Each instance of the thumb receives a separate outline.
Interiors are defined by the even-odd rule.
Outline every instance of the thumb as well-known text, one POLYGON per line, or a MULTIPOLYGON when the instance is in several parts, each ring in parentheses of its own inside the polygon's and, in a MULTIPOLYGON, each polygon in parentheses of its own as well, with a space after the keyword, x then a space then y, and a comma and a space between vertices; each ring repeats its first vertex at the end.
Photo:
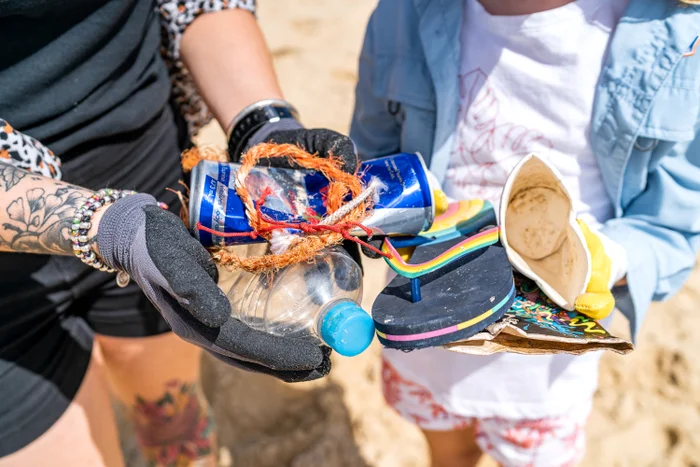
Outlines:
POLYGON ((577 221, 583 233, 591 259, 591 277, 587 286, 586 292, 600 292, 609 291, 609 287, 612 270, 612 263, 611 259, 606 252, 600 237, 590 229, 586 223, 579 219, 577 221))
POLYGON ((586 292, 575 299, 574 308, 579 312, 592 318, 597 320, 602 319, 609 315, 613 310, 615 306, 615 299, 610 291, 609 286, 612 268, 612 262, 606 252, 600 237, 590 229, 584 221, 579 219, 577 221, 583 233, 591 258, 591 276, 586 288, 586 292))
POLYGON ((217 284, 218 274, 214 262, 201 244, 191 237, 182 223, 176 216, 164 211, 156 206, 148 206, 144 208, 145 216, 145 244, 146 252, 156 269, 149 273, 156 279, 159 275, 178 301, 194 318, 210 327, 219 327, 228 321, 231 311, 227 297, 217 284))
POLYGON ((574 305, 575 310, 595 320, 599 320, 608 316, 613 310, 615 306, 615 299, 610 291, 606 291, 602 292, 587 292, 576 298, 574 305))
MULTIPOLYGON (((367 243, 376 249, 381 250, 384 239, 384 236, 375 236, 371 239, 367 239, 367 243)), ((367 257, 371 259, 377 259, 382 256, 364 246, 361 246, 361 250, 363 254, 367 257)))

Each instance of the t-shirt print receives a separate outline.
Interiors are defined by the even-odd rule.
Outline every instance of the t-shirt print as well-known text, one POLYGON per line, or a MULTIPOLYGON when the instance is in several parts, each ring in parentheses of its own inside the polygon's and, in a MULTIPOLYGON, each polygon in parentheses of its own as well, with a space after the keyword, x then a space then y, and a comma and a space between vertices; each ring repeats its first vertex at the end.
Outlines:
POLYGON ((510 172, 521 159, 532 152, 537 152, 544 156, 554 144, 540 131, 521 122, 514 122, 501 115, 502 101, 483 70, 477 68, 469 73, 459 75, 460 87, 460 102, 455 140, 451 156, 451 163, 446 176, 446 187, 452 196, 464 199, 479 198, 495 202, 499 199, 503 187, 510 172))

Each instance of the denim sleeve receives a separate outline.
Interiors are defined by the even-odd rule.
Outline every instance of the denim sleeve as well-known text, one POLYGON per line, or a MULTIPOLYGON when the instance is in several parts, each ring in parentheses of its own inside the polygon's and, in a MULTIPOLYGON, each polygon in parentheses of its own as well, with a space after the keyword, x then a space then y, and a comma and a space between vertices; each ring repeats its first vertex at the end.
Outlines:
POLYGON ((385 97, 377 95, 374 89, 375 73, 381 72, 377 69, 377 57, 374 45, 374 31, 376 14, 373 14, 370 19, 364 40, 359 63, 359 77, 356 89, 356 98, 354 111, 351 124, 350 136, 356 146, 360 158, 366 160, 397 152, 400 150, 401 130, 394 115, 390 111, 389 100, 385 97))
POLYGON ((646 189, 627 206, 622 217, 608 221, 603 228, 603 232, 626 249, 628 258, 627 287, 615 291, 618 307, 629 319, 633 337, 637 334, 651 302, 668 299, 680 289, 694 268, 700 242, 700 138, 683 154, 672 154, 663 158, 648 172, 646 189))

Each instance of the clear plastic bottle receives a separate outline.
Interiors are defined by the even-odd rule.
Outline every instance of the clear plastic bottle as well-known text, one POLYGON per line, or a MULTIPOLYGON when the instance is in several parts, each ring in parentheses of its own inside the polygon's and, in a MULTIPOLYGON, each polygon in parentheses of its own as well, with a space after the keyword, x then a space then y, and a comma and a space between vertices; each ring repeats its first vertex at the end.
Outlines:
POLYGON ((362 275, 360 267, 341 248, 327 249, 314 263, 299 263, 280 270, 270 279, 265 274, 258 275, 237 271, 228 294, 234 316, 253 328, 281 336, 310 339, 324 343, 340 354, 346 356, 355 356, 365 350, 371 343, 375 333, 373 320, 358 304, 362 297, 362 275))

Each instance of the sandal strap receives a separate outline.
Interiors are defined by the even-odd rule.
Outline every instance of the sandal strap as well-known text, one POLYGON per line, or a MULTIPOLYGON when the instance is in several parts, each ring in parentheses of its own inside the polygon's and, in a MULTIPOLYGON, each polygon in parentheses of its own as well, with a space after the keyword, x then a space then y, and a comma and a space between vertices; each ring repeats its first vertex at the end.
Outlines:
POLYGON ((382 251, 389 254, 390 258, 384 259, 387 263, 397 274, 410 279, 414 279, 430 273, 448 265, 471 253, 498 243, 499 239, 499 227, 494 227, 470 237, 450 248, 433 259, 422 263, 414 264, 410 264, 403 260, 400 254, 392 244, 390 238, 386 238, 382 246, 382 251))

